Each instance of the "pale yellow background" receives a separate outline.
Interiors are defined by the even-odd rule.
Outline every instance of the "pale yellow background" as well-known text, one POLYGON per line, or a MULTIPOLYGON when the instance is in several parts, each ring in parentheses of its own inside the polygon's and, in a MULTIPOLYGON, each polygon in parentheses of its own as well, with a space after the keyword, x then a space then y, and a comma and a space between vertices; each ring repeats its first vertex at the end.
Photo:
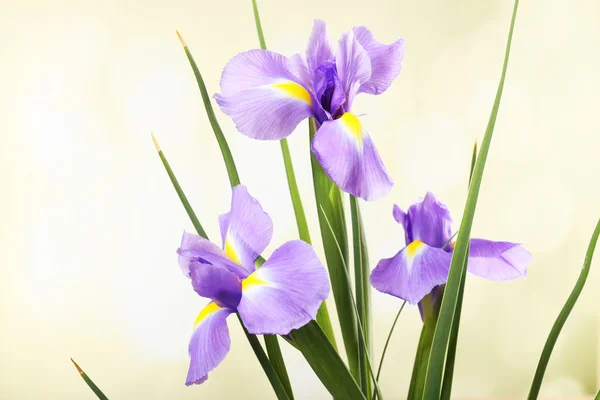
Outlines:
MULTIPOLYGON (((225 170, 192 73, 174 31, 179 28, 193 51, 211 93, 216 92, 222 67, 234 54, 258 46, 249 1, 0 1, 0 169, 1 270, 0 281, 0 399, 94 399, 68 360, 74 356, 112 399, 254 399, 275 398, 235 319, 230 321, 232 347, 229 356, 202 387, 183 386, 188 363, 187 344, 195 316, 204 303, 180 274, 175 253, 183 229, 193 230, 154 151, 149 132, 154 131, 206 229, 213 238, 218 236, 217 215, 227 210, 230 196, 225 170)), ((523 242, 534 255, 528 279, 498 284, 469 276, 464 304, 454 396, 524 398, 548 331, 578 275, 589 237, 600 212, 598 120, 600 9, 598 0, 529 0, 521 2, 505 92, 483 184, 474 227, 474 236, 523 242)), ((354 102, 396 183, 391 195, 381 201, 363 205, 372 261, 393 255, 403 244, 402 231, 390 216, 393 202, 405 207, 431 189, 447 202, 459 222, 465 198, 472 143, 483 135, 500 70, 512 6, 512 1, 262 0, 260 6, 268 47, 287 55, 303 50, 314 18, 327 20, 332 40, 355 25, 368 25, 380 41, 407 40, 402 74, 382 97, 361 96, 354 102)), ((600 262, 595 262, 588 284, 556 347, 544 381, 544 393, 562 398, 595 393, 600 262)), ((278 143, 254 141, 236 132, 231 120, 216 110, 243 180, 275 220, 275 235, 268 251, 297 235, 278 143)), ((402 399, 406 393, 420 326, 417 308, 406 307, 392 342, 380 384, 389 399, 402 399)), ((316 249, 321 253, 309 168, 305 124, 289 138, 316 249)), ((284 344, 284 351, 297 399, 327 399, 327 394, 297 351, 284 344)), ((400 300, 373 292, 376 360, 400 300)))

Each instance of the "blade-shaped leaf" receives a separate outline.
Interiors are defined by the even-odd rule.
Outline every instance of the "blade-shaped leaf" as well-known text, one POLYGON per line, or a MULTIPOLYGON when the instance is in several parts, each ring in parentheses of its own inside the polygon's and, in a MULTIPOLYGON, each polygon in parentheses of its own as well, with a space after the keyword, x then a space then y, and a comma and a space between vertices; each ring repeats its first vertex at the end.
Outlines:
POLYGON ((456 245, 454 250, 450 269, 439 316, 435 331, 428 363, 423 399, 438 399, 441 391, 442 377, 456 305, 458 300, 458 294, 465 265, 464 261, 468 251, 468 245, 482 178, 501 99, 509 58, 511 43, 518 6, 518 0, 515 0, 503 65, 500 81, 491 114, 476 162, 462 219, 456 245))
POLYGON ((87 374, 83 371, 77 363, 71 358, 71 360, 74 365, 82 378, 88 386, 100 400, 108 400, 107 396, 103 393, 87 374))
MULTIPOLYGON (((348 244, 345 214, 340 189, 329 179, 312 152, 311 153, 311 162, 316 203, 318 210, 321 206, 324 212, 318 212, 319 223, 323 245, 339 321, 350 370, 356 379, 360 379, 358 368, 358 337, 355 314, 352 303, 350 290, 346 282, 348 253, 348 244), (326 218, 330 221, 333 230, 329 230, 326 218), (339 244, 341 250, 338 250, 336 240, 339 244)), ((309 122, 310 144, 316 131, 315 121, 311 119, 309 122)))
POLYGON ((289 398, 293 400, 293 392, 287 371, 287 370, 281 351, 278 340, 277 335, 264 335, 265 344, 267 351, 268 356, 270 361, 282 384, 289 398))
POLYGON ((358 315, 358 319, 357 323, 361 326, 363 335, 359 335, 358 357, 359 363, 360 383, 364 393, 368 393, 369 397, 371 392, 370 375, 367 364, 371 361, 367 359, 371 351, 370 290, 368 257, 366 241, 364 237, 364 230, 358 204, 356 197, 351 195, 350 198, 352 229, 353 233, 353 248, 355 280, 356 303, 358 315))
MULTIPOLYGON (((311 244, 309 229, 296 179, 295 173, 287 139, 280 139, 280 143, 288 184, 289 190, 293 206, 300 239, 311 244)), ((317 321, 336 349, 337 348, 334 334, 326 303, 322 302, 317 314, 317 321)), ((262 50, 266 50, 266 44, 261 23, 257 4, 256 0, 252 0, 255 23, 260 44, 262 50)))
POLYGON ((365 400, 365 397, 341 358, 319 326, 314 320, 303 327, 291 332, 291 336, 298 345, 300 350, 313 370, 330 393, 335 399, 354 400, 365 400))
POLYGON ((196 79, 202 97, 206 112, 223 156, 231 186, 235 186, 240 183, 240 179, 228 144, 216 118, 211 102, 211 100, 202 77, 195 61, 186 43, 178 31, 177 34, 183 47, 196 79))
POLYGON ((600 219, 596 226, 589 243, 581 271, 578 279, 572 291, 557 318, 551 330, 541 355, 530 391, 528 399, 533 400, 537 399, 545 372, 548 363, 554 347, 564 325, 567 320, 581 293, 588 277, 592 260, 600 232, 600 219))
MULTIPOLYGON (((455 360, 457 344, 460 322, 463 298, 468 265, 463 267, 463 273, 459 290, 455 314, 452 323, 452 328, 449 343, 448 351, 444 373, 441 396, 442 400, 450 400, 452 386, 455 360)), ((475 141, 472 156, 469 177, 469 186, 470 184, 474 169, 477 155, 477 141, 475 141)), ((468 255, 465 259, 465 263, 468 263, 468 255)), ((470 254, 468 250, 466 254, 470 254)))
POLYGON ((257 337, 249 333, 246 329, 241 319, 238 314, 238 319, 251 346, 254 352, 270 382, 274 390, 276 395, 279 400, 289 400, 290 398, 287 393, 285 388, 280 379, 271 362, 264 351, 257 337))

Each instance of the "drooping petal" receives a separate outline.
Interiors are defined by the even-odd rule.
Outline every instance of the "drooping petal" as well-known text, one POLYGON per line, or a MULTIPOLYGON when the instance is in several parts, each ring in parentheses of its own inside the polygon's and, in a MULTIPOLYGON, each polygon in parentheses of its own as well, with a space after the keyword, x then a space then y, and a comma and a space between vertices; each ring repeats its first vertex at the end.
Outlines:
POLYGON ((252 50, 237 55, 225 66, 221 79, 221 94, 216 94, 215 98, 224 113, 230 116, 235 123, 238 130, 249 137, 266 140, 278 140, 287 136, 293 131, 300 121, 312 115, 312 98, 309 92, 287 67, 288 60, 285 56, 265 50, 252 50))
POLYGON ((429 246, 421 241, 414 241, 403 249, 392 258, 381 260, 371 274, 371 283, 374 288, 381 292, 389 294, 407 301, 412 304, 416 304, 436 286, 446 283, 452 255, 443 250, 429 246))
POLYGON ((190 341, 188 350, 190 357, 190 364, 186 381, 186 385, 190 385, 203 383, 208 377, 208 373, 215 368, 222 362, 229 351, 230 347, 230 338, 227 326, 226 319, 233 311, 226 308, 220 308, 216 303, 211 302, 201 311, 196 320, 194 327, 194 331, 190 341))
POLYGON ((395 220, 406 228, 405 224, 407 215, 398 205, 394 205, 393 208, 393 216, 395 220))
POLYGON ((211 299, 221 306, 234 309, 239 303, 242 294, 241 289, 241 281, 237 276, 223 267, 216 265, 206 264, 197 262, 190 265, 190 272, 193 288, 200 296, 211 299))
POLYGON ((286 335, 293 329, 299 328, 315 318, 319 306, 328 296, 330 288, 326 270, 310 245, 299 240, 286 243, 273 252, 272 256, 258 269, 242 282, 242 297, 237 309, 248 331, 254 334, 275 334, 286 335))
POLYGON ((506 242, 498 242, 481 239, 471 239, 468 263, 468 268, 469 272, 484 278, 495 281, 511 280, 520 277, 526 277, 527 273, 527 266, 532 260, 532 255, 521 244, 506 242))
POLYGON ((184 232, 180 248, 177 250, 179 266, 186 277, 190 278, 190 267, 195 263, 207 263, 222 266, 242 279, 248 276, 249 272, 233 262, 227 254, 223 250, 213 243, 195 234, 184 232))
POLYGON ((307 64, 312 74, 320 65, 334 58, 334 54, 331 43, 327 34, 326 25, 324 21, 320 20, 314 20, 313 28, 309 40, 306 53, 307 64))
POLYGON ((369 57, 366 51, 356 39, 353 32, 349 31, 342 36, 339 42, 335 60, 339 79, 346 93, 346 102, 344 106, 345 111, 350 111, 352 101, 362 85, 370 79, 371 75, 371 66, 369 57))
POLYGON ((220 216, 219 219, 223 248, 229 257, 235 262, 242 266, 248 271, 254 271, 255 268, 254 263, 259 254, 262 253, 270 241, 273 233, 273 224, 271 218, 263 209, 259 202, 249 194, 247 188, 241 184, 232 188, 232 195, 231 210, 227 213, 220 216))
POLYGON ((427 192, 424 199, 410 206, 408 210, 408 219, 406 229, 407 243, 411 242, 415 240, 419 240, 431 246, 440 248, 444 246, 452 236, 452 219, 449 211, 445 204, 440 201, 432 192, 427 192))
POLYGON ((312 144, 312 150, 328 176, 344 191, 366 200, 376 200, 386 195, 393 186, 393 182, 386 169, 368 133, 354 114, 345 113, 342 117, 336 120, 324 122, 317 132, 312 144))
POLYGON ((366 51, 369 57, 371 65, 371 75, 369 79, 361 85, 359 91, 362 92, 375 95, 383 93, 391 84, 394 79, 398 76, 401 70, 401 65, 404 55, 404 39, 399 39, 394 43, 387 45, 381 43, 375 39, 371 31, 363 26, 352 28, 356 39, 366 51))

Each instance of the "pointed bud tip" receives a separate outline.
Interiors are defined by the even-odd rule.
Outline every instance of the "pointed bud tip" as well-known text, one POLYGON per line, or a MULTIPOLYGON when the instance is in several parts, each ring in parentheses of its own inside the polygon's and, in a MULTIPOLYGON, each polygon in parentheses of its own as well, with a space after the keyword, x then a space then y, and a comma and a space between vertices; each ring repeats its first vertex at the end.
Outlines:
POLYGON ((75 361, 71 358, 70 358, 72 362, 76 368, 78 372, 82 375, 84 374, 84 372, 75 361))
POLYGON ((152 139, 156 149, 159 152, 161 152, 161 149, 159 144, 154 134, 155 133, 151 133, 152 139))
POLYGON ((178 30, 176 30, 176 32, 181 43, 183 47, 187 47, 187 45, 185 41, 178 30))

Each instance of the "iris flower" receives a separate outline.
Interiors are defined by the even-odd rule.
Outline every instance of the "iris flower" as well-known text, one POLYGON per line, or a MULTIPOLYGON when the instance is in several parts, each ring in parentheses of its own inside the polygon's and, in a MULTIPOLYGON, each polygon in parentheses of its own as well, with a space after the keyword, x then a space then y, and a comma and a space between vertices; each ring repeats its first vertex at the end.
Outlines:
POLYGON ((236 55, 224 68, 220 83, 221 93, 214 95, 223 112, 232 118, 240 132, 252 138, 266 140, 279 140, 290 135, 301 121, 310 117, 315 118, 319 127, 312 143, 312 151, 328 176, 344 191, 366 200, 375 200, 386 195, 394 184, 388 174, 370 136, 356 115, 352 113, 352 104, 356 95, 363 93, 377 95, 383 93, 400 73, 404 50, 404 41, 400 39, 389 45, 378 42, 366 27, 356 27, 341 36, 335 53, 327 35, 325 22, 316 20, 307 47, 305 58, 297 53, 289 58, 268 50, 252 50, 236 55))
POLYGON ((200 312, 194 324, 194 330, 189 345, 190 365, 185 385, 199 384, 205 381, 209 372, 219 365, 230 349, 230 340, 226 318, 233 313, 238 313, 248 331, 254 334, 273 334, 286 335, 293 329, 299 328, 315 318, 319 306, 328 296, 330 287, 326 271, 310 245, 300 240, 287 242, 273 252, 270 258, 259 268, 255 269, 255 261, 271 240, 273 229, 271 218, 265 213, 257 200, 251 197, 244 186, 237 186, 233 189, 231 211, 219 217, 222 242, 222 248, 195 234, 184 233, 181 246, 178 250, 180 267, 185 276, 190 277, 193 289, 201 296, 212 300, 200 312))
MULTIPOLYGON (((371 282, 374 288, 381 292, 389 294, 415 304, 438 286, 446 283, 450 266, 453 246, 448 243, 452 236, 450 210, 429 191, 424 199, 410 206, 407 213, 395 205, 393 209, 393 215, 396 221, 404 226, 406 246, 393 257, 381 260, 371 274, 371 282)), ((532 260, 531 254, 519 244, 508 242, 499 242, 482 239, 471 239, 468 260, 468 271, 481 277, 496 281, 511 280, 522 276, 526 278, 527 266, 532 260)))

